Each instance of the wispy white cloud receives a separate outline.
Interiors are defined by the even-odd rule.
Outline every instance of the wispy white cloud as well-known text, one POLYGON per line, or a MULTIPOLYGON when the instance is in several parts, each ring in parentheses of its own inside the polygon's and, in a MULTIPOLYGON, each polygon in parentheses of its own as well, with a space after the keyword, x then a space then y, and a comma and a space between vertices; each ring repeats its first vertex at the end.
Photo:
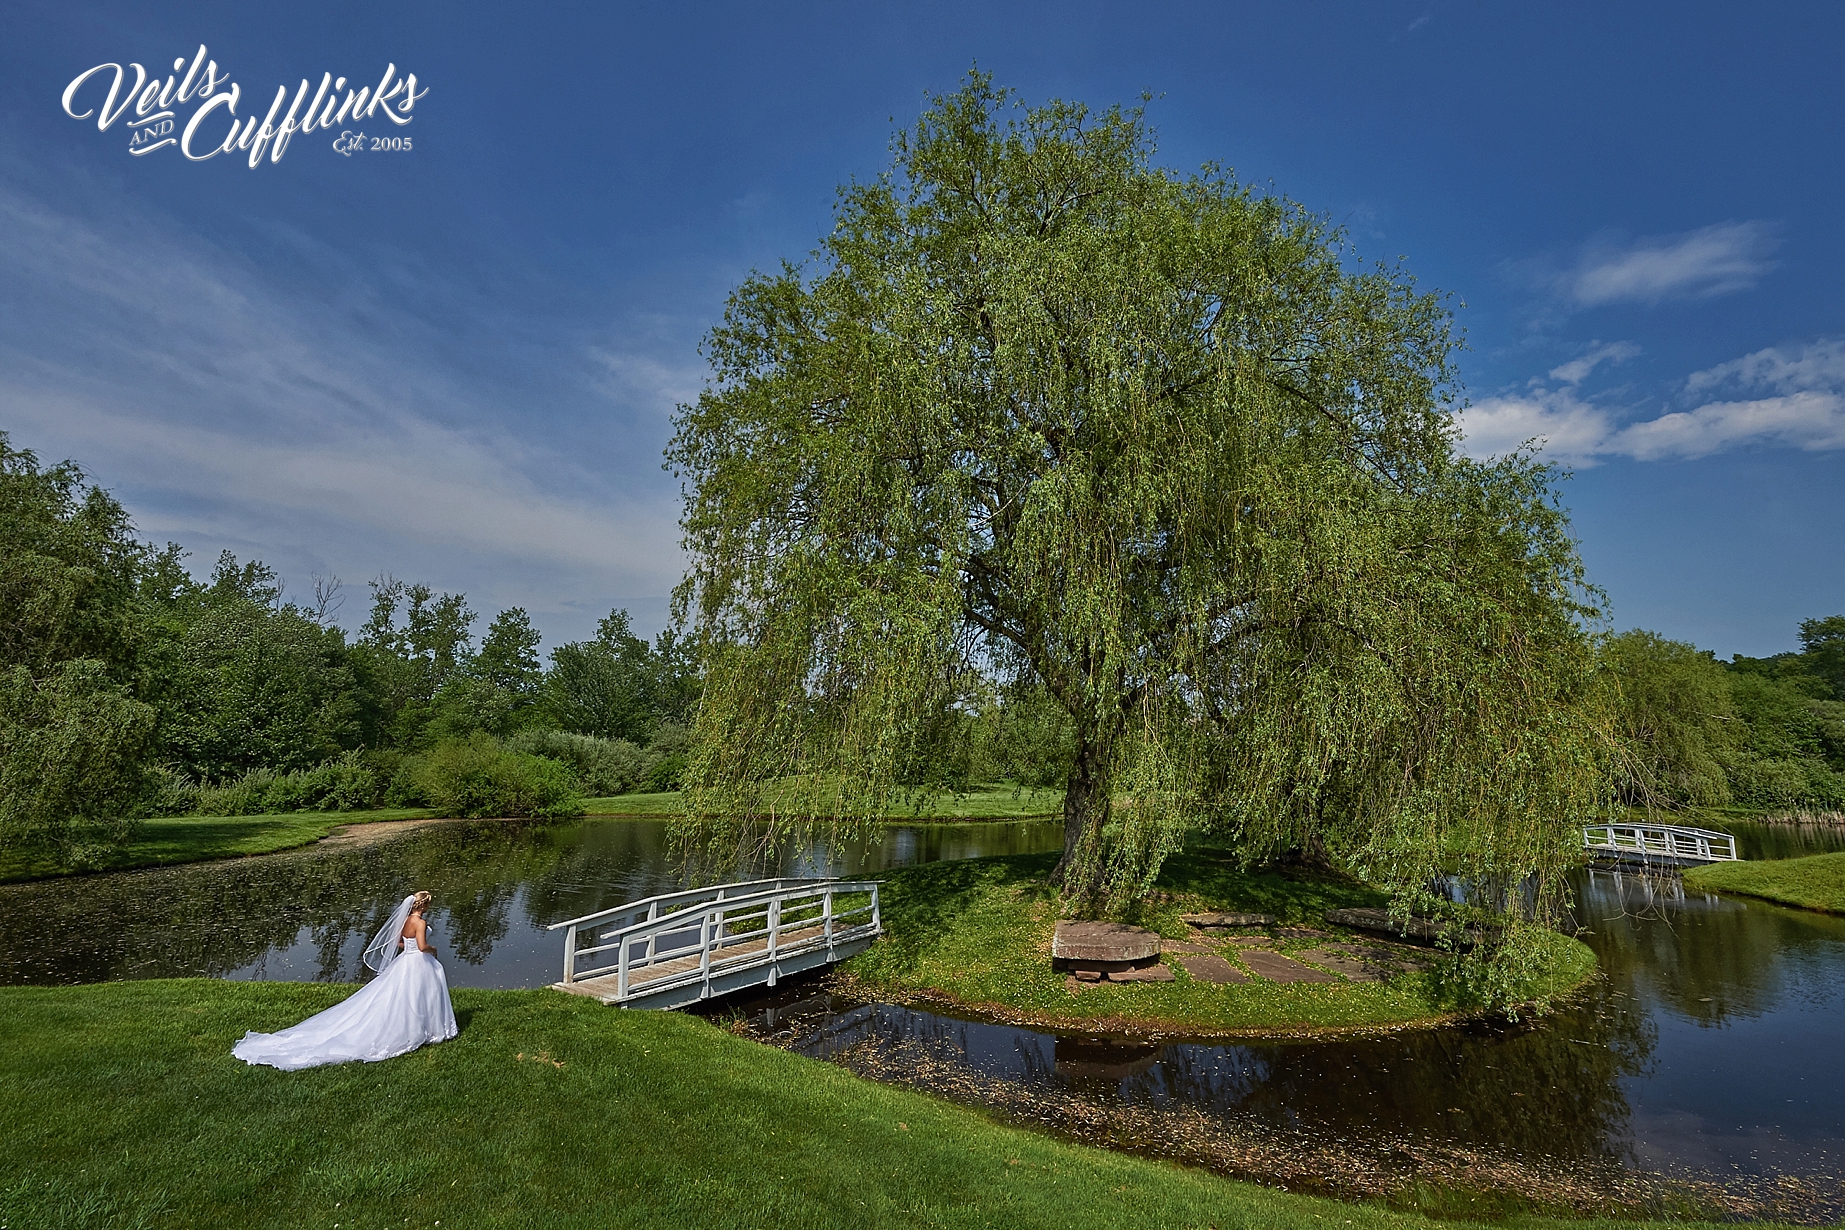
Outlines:
POLYGON ((1606 451, 1644 460, 1702 457, 1746 444, 1778 444, 1815 452, 1845 448, 1845 399, 1837 393, 1807 392, 1753 400, 1709 403, 1688 412, 1674 412, 1626 427, 1609 439, 1606 451))
POLYGON ((1845 388, 1845 339, 1823 339, 1797 349, 1767 348, 1736 360, 1694 373, 1686 381, 1686 392, 1695 393, 1729 384, 1784 393, 1845 388))
POLYGON ((1638 356, 1642 349, 1634 343, 1622 341, 1601 345, 1591 344, 1591 349, 1577 358, 1550 370, 1549 377, 1571 386, 1578 385, 1593 372, 1598 365, 1604 362, 1619 363, 1638 356))
MULTIPOLYGON (((610 441, 611 457, 580 456, 520 427, 516 406, 445 352, 440 326, 417 316, 415 305, 373 304, 363 283, 346 286, 338 253, 310 254, 310 288, 341 287, 337 309, 233 252, 141 213, 130 226, 77 216, 17 190, 0 186, 0 281, 36 310, 0 339, 0 427, 49 458, 74 457, 125 498, 146 536, 177 539, 208 561, 221 545, 264 557, 301 585, 312 571, 363 579, 387 570, 470 592, 479 606, 518 605, 559 615, 547 633, 580 636, 612 605, 632 605, 643 622, 654 622, 681 569, 674 502, 665 482, 648 480, 630 490, 608 478, 610 460, 633 450, 626 437, 610 441)), ((644 450, 656 448, 665 428, 656 404, 690 378, 666 360, 637 351, 615 365, 584 353, 574 386, 591 390, 577 411, 650 418, 644 450)))
POLYGON ((1520 394, 1486 399, 1468 407, 1457 416, 1465 453, 1476 458, 1498 457, 1529 446, 1544 454, 1545 458, 1569 464, 1591 464, 1604 447, 1613 429, 1608 413, 1579 399, 1573 387, 1555 390, 1535 389, 1520 394))
POLYGON ((1584 251, 1576 267, 1556 277, 1556 283, 1568 298, 1582 306, 1599 306, 1623 301, 1653 304, 1666 300, 1706 298, 1751 288, 1774 266, 1772 255, 1779 243, 1775 226, 1761 221, 1722 223, 1674 235, 1646 237, 1627 244, 1595 243, 1584 251))
MULTIPOLYGON (((1558 389, 1534 387, 1521 393, 1486 399, 1456 416, 1464 451, 1475 457, 1501 456, 1529 443, 1547 458, 1574 465, 1591 465, 1606 457, 1623 456, 1637 460, 1694 459, 1745 446, 1781 446, 1816 452, 1845 449, 1845 341, 1825 339, 1794 349, 1771 348, 1692 374, 1685 383, 1686 395, 1709 397, 1692 407, 1621 425, 1612 411, 1580 399, 1575 386, 1580 376, 1558 389), (1724 399, 1710 398, 1711 392, 1728 389, 1735 395, 1724 399)), ((1575 373, 1572 363, 1551 371, 1554 379, 1566 380, 1575 373)))

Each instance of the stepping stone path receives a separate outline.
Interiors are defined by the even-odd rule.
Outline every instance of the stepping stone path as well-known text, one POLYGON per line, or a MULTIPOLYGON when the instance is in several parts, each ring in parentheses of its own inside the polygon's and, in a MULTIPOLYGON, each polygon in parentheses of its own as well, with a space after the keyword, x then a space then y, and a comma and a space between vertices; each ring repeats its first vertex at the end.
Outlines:
POLYGON ((1395 968, 1343 953, 1317 949, 1297 952, 1291 955, 1326 967, 1356 982, 1382 982, 1395 968))
POLYGON ((1253 947, 1267 948, 1272 946, 1274 941, 1265 936, 1240 936, 1229 939, 1229 943, 1240 948, 1253 947))
POLYGON ((1209 954, 1218 951, 1213 947, 1203 944, 1175 941, 1163 941, 1161 947, 1162 953, 1188 954, 1209 954))
POLYGON ((1239 954, 1244 963, 1258 975, 1278 983, 1327 983, 1339 981, 1336 975, 1298 963, 1279 953, 1269 951, 1248 949, 1239 954))
POLYGON ((1240 984, 1248 981, 1248 976, 1221 956, 1209 954, 1179 956, 1180 963, 1195 980, 1214 984, 1240 984))
POLYGON ((1200 929, 1218 929, 1273 925, 1276 920, 1273 915, 1254 913, 1201 913, 1182 916, 1182 921, 1200 929))
MULTIPOLYGON (((1387 910, 1380 908, 1354 908, 1328 911, 1325 916, 1327 922, 1335 925, 1382 933, 1394 939, 1404 939, 1425 944, 1434 944, 1443 933, 1441 925, 1427 918, 1411 917, 1405 922, 1391 918, 1387 910)), ((1462 943, 1470 945, 1480 943, 1485 937, 1481 930, 1469 928, 1462 933, 1462 943)))

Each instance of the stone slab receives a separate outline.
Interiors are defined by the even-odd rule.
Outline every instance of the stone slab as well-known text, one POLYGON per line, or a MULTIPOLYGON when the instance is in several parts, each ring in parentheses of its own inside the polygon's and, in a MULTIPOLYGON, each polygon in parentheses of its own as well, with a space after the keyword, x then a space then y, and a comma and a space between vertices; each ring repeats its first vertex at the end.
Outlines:
POLYGON ((1298 951, 1290 955, 1323 966, 1356 982, 1381 982, 1391 973, 1396 971, 1394 966, 1388 966, 1377 961, 1324 949, 1298 951))
POLYGON ((1140 968, 1109 972, 1107 978, 1110 983, 1141 982, 1171 982, 1176 980, 1176 975, 1170 967, 1162 963, 1140 968))
POLYGON ((1165 940, 1162 944, 1161 949, 1162 953, 1187 954, 1205 954, 1217 952, 1215 947, 1199 943, 1165 940))
POLYGON ((1156 957, 1160 951, 1161 937, 1154 931, 1118 923, 1064 920, 1056 923, 1052 944, 1053 959, 1092 962, 1134 962, 1156 957))
POLYGON ((1275 941, 1265 936, 1243 936, 1230 938, 1227 943, 1238 948, 1262 948, 1271 947, 1275 941))
MULTIPOLYGON (((1428 945, 1436 942, 1442 934, 1443 927, 1433 920, 1421 917, 1412 917, 1405 921, 1393 919, 1384 908, 1358 908, 1328 911, 1324 919, 1331 924, 1380 933, 1395 939, 1428 945)), ((1465 946, 1479 943, 1484 937, 1480 930, 1469 929, 1463 932, 1461 941, 1465 946)))
POLYGON ((1272 925, 1275 921, 1274 915, 1254 913, 1199 913, 1181 916, 1183 921, 1193 926, 1206 929, 1243 927, 1272 925))
POLYGON ((1260 950, 1245 950, 1239 954, 1244 963, 1255 973, 1269 980, 1280 983, 1330 983, 1338 981, 1337 975, 1293 961, 1279 953, 1260 950))
POLYGON ((1220 955, 1182 955, 1178 961, 1196 981, 1220 984, 1240 984, 1248 981, 1248 976, 1220 955))

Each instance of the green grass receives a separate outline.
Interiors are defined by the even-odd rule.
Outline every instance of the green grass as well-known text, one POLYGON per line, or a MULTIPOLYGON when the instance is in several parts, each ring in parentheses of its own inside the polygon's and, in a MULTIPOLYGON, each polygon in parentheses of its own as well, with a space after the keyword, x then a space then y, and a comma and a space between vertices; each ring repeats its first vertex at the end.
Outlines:
MULTIPOLYGON (((1057 897, 1046 878, 1056 856, 1047 854, 932 864, 890 874, 882 894, 887 938, 841 968, 872 994, 946 999, 1006 1019, 1051 1026, 1134 1026, 1203 1035, 1310 1032, 1395 1026, 1451 1017, 1460 1007, 1446 999, 1431 973, 1407 972, 1382 983, 1278 984, 1259 979, 1231 986, 1195 981, 1174 960, 1175 982, 1094 986, 1074 994, 1050 964, 1050 941, 1058 913, 1057 897)), ((1164 899, 1139 921, 1171 938, 1186 934, 1179 914, 1204 909, 1272 913, 1284 922, 1320 925, 1326 908, 1381 904, 1381 896, 1360 884, 1304 873, 1240 872, 1228 857, 1206 850, 1169 857, 1159 882, 1164 899)), ((1528 990, 1532 999, 1553 997, 1578 985, 1596 969, 1594 954, 1577 940, 1551 935, 1548 973, 1528 990)), ((1283 940, 1283 952, 1312 948, 1319 940, 1283 940)))
POLYGON ((109 871, 268 853, 314 843, 341 826, 432 816, 427 809, 387 809, 355 813, 315 812, 229 817, 177 817, 143 821, 131 841, 99 860, 76 866, 64 864, 47 855, 16 850, 0 850, 0 883, 55 877, 90 871, 109 871))
MULTIPOLYGON (((460 1037, 394 1060, 285 1073, 246 1066, 228 1052, 243 1030, 282 1028, 343 998, 352 987, 178 980, 0 991, 0 1226, 12 1230, 125 1230, 132 1227, 458 1227, 847 1227, 1243 1227, 1431 1230, 1469 1224, 1285 1193, 1000 1126, 965 1108, 861 1080, 840 1069, 737 1038, 696 1017, 612 1009, 549 991, 455 991, 460 1037)), ((1639 1223, 1559 1222, 1521 1215, 1499 1225, 1585 1228, 1639 1223)))
POLYGON ((1712 864, 1687 870, 1683 878, 1688 887, 1743 894, 1801 908, 1845 914, 1845 851, 1772 861, 1743 861, 1712 864))
MULTIPOLYGON (((1003 784, 985 784, 965 794, 937 796, 917 805, 898 809, 886 818, 890 823, 1006 819, 1046 816, 1062 812, 1062 792, 1026 790, 1003 784)), ((676 792, 599 797, 587 800, 587 813, 593 815, 642 816, 666 816, 678 814, 681 795, 676 792)))

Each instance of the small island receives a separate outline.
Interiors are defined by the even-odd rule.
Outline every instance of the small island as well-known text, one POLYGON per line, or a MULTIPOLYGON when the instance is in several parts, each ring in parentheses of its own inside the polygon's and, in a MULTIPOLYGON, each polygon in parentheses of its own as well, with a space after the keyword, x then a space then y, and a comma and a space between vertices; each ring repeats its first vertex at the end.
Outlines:
MULTIPOLYGON (((1453 957, 1439 948, 1384 939, 1373 932, 1329 925, 1328 912, 1382 906, 1383 893, 1333 872, 1286 867, 1241 871, 1228 851, 1204 847, 1171 856, 1136 923, 1161 938, 1157 955, 1114 962, 1057 959, 1052 943, 1059 923, 1058 894, 1049 879, 1055 855, 1030 855, 925 865, 890 875, 884 888, 886 940, 842 967, 839 983, 855 993, 1047 1029, 1207 1037, 1304 1036, 1429 1026, 1470 1018, 1484 1010, 1444 975, 1453 957), (1113 964, 1124 966, 1120 974, 1092 969, 1113 964)), ((1546 932, 1537 974, 1522 987, 1518 1006, 1542 1006, 1572 991, 1596 973, 1595 957, 1580 940, 1546 932)))

